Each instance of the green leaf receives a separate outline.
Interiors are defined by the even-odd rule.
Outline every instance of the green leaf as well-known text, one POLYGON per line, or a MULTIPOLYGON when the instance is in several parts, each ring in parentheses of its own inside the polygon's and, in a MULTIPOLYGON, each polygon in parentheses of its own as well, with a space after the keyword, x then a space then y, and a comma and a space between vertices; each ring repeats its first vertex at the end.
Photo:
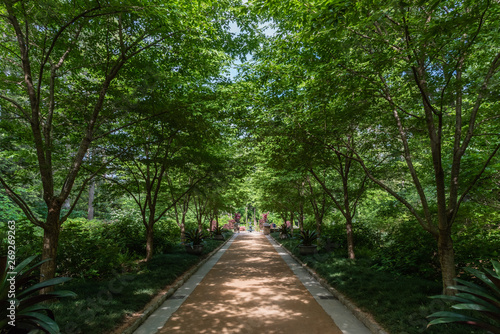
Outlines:
POLYGON ((49 300, 55 299, 57 298, 74 297, 78 296, 74 292, 65 290, 60 290, 51 292, 41 295, 35 295, 30 297, 24 298, 24 299, 20 301, 18 308, 22 310, 26 307, 49 300))
POLYGON ((477 296, 482 297, 489 299, 492 299, 492 295, 490 291, 473 283, 458 279, 455 280, 460 283, 462 284, 454 286, 448 288, 453 289, 459 291, 463 291, 477 296))
POLYGON ((428 318, 441 317, 455 317, 461 319, 473 319, 472 317, 466 316, 462 314, 454 312, 446 311, 439 311, 427 316, 428 318))
POLYGON ((457 304, 452 306, 452 308, 460 310, 467 310, 484 312, 488 312, 499 313, 500 309, 491 306, 468 303, 469 304, 457 304))
POLYGON ((60 332, 59 326, 57 324, 54 320, 47 316, 43 314, 34 312, 30 312, 23 314, 19 315, 17 319, 25 319, 30 321, 38 325, 44 330, 51 334, 56 334, 60 332))
POLYGON ((38 283, 34 285, 23 291, 17 295, 17 298, 21 299, 26 296, 36 291, 43 289, 43 288, 52 286, 60 284, 68 281, 72 279, 69 277, 58 277, 56 278, 50 279, 46 281, 38 283))
POLYGON ((500 288, 499 288, 482 272, 476 269, 470 268, 471 267, 467 267, 463 269, 465 270, 472 274, 482 281, 487 285, 494 291, 500 295, 500 288))

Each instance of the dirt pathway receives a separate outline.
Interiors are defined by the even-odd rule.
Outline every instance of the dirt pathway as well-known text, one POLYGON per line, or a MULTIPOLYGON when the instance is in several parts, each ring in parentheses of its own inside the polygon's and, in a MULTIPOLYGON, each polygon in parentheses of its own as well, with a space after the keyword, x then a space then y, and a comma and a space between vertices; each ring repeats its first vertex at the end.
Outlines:
POLYGON ((248 333, 285 334, 301 333, 342 334, 330 316, 326 313, 282 259, 263 234, 245 233, 238 236, 217 263, 158 333, 196 333, 200 334, 217 333, 248 333))

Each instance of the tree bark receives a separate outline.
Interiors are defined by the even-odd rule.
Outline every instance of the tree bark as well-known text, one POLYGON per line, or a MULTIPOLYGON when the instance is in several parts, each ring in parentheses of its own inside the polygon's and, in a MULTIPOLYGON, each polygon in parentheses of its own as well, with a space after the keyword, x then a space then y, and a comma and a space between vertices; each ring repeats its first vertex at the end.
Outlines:
POLYGON ((90 220, 94 219, 94 208, 93 204, 95 193, 95 180, 92 180, 89 189, 89 194, 88 211, 88 215, 87 219, 90 220))
POLYGON ((301 232, 305 231, 304 230, 304 215, 303 206, 302 202, 299 206, 299 227, 301 232))
POLYGON ((352 223, 352 217, 348 216, 350 217, 346 217, 346 225, 347 241, 348 255, 349 259, 355 259, 354 244, 353 232, 352 223))
POLYGON ((447 288, 454 285, 455 285, 456 272, 455 267, 454 253, 453 242, 451 236, 451 230, 446 229, 444 230, 440 230, 438 241, 438 254, 439 256, 442 274, 443 294, 448 295, 455 295, 454 291, 447 288))
POLYGON ((316 229, 317 237, 320 238, 321 234, 321 227, 322 221, 321 217, 317 216, 315 217, 316 225, 316 229))
POLYGON ((154 238, 154 230, 153 226, 148 226, 148 227, 146 230, 146 259, 145 257, 146 262, 150 261, 151 260, 153 256, 154 238))
MULTIPOLYGON (((42 260, 51 259, 41 265, 40 272, 40 281, 45 281, 55 277, 57 252, 60 230, 60 223, 59 218, 62 205, 58 205, 55 202, 54 206, 49 208, 46 222, 43 227, 44 229, 42 256, 42 260)), ((41 292, 45 293, 53 291, 55 287, 47 287, 41 292)))
POLYGON ((184 220, 183 218, 180 226, 181 232, 181 243, 184 243, 185 241, 185 225, 184 220))

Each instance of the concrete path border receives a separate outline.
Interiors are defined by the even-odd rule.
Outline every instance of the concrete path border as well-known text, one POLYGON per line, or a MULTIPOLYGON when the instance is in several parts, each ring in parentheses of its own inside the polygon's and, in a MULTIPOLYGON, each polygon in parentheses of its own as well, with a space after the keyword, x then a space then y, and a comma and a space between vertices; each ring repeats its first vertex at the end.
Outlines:
MULTIPOLYGON (((256 334, 262 333, 277 334, 303 333, 320 334, 371 334, 365 327, 365 332, 342 332, 331 317, 322 307, 286 263, 269 240, 261 233, 241 233, 234 241, 226 252, 196 287, 192 294, 184 298, 182 305, 171 316, 157 333, 192 333, 219 334, 223 333, 256 334)), ((161 324, 154 325, 150 322, 148 328, 144 333, 155 333, 161 324)))
MULTIPOLYGON (((198 272, 203 266, 211 268, 228 248, 236 236, 234 233, 231 237, 213 251, 204 259, 195 266, 182 275, 172 287, 153 304, 143 311, 139 318, 134 321, 132 325, 125 329, 121 334, 128 334, 137 333, 138 328, 149 318, 171 297, 186 283, 190 280, 195 273, 197 273, 196 278, 201 276, 200 281, 206 273, 202 275, 198 272)), ((183 300, 178 300, 182 303, 183 300)))
MULTIPOLYGON (((314 283, 311 283, 311 277, 334 296, 341 303, 374 334, 388 334, 388 332, 379 324, 373 318, 373 316, 363 311, 353 303, 344 295, 334 288, 329 285, 326 280, 317 274, 314 270, 309 267, 287 249, 278 241, 269 235, 267 235, 268 238, 279 253, 289 265, 290 260, 285 259, 283 251, 297 263, 291 265, 290 267, 294 272, 301 269, 309 274, 309 280, 306 276, 304 285, 309 289, 308 285, 314 286, 314 283)), ((320 302, 319 296, 324 293, 315 287, 311 293, 320 302)), ((335 323, 336 322, 340 329, 344 331, 342 327, 342 322, 334 318, 335 323)), ((297 274, 298 277, 303 277, 303 274, 297 274)), ((348 326, 350 324, 347 323, 344 325, 348 326)), ((332 314, 327 311, 330 315, 332 314)))
POLYGON ((308 271, 293 258, 289 253, 285 251, 286 249, 278 243, 275 239, 268 235, 267 238, 281 257, 299 279, 309 292, 325 311, 329 315, 344 334, 368 334, 372 333, 358 318, 354 316, 352 312, 348 309, 328 290, 319 283, 315 278, 310 275, 308 271))

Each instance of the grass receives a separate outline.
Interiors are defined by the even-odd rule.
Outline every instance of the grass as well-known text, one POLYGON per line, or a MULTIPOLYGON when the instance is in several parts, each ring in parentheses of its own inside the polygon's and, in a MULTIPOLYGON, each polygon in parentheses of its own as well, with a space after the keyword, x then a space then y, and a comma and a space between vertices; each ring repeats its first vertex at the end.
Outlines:
POLYGON ((430 299, 429 296, 441 294, 441 283, 424 279, 418 277, 418 273, 411 277, 405 276, 399 276, 372 268, 372 261, 368 258, 361 258, 354 260, 350 260, 338 254, 319 252, 316 256, 299 256, 297 246, 299 241, 294 239, 282 240, 278 239, 279 233, 272 236, 312 268, 333 287, 348 297, 359 307, 373 316, 389 333, 398 334, 480 334, 487 332, 471 326, 458 324, 438 325, 426 328, 429 321, 425 317, 435 312, 449 309, 442 301, 430 299))
MULTIPOLYGON (((187 254, 183 247, 179 246, 169 254, 161 254, 154 256, 150 262, 141 264, 135 272, 126 274, 116 274, 113 278, 102 280, 92 280, 74 279, 59 287, 59 289, 70 290, 76 293, 78 297, 74 299, 65 299, 51 305, 62 333, 74 334, 83 333, 108 333, 123 322, 126 316, 141 310, 153 297, 165 287, 173 282, 191 267, 201 260, 198 256, 187 254)), ((206 240, 203 254, 205 255, 217 248, 223 241, 206 240)))

